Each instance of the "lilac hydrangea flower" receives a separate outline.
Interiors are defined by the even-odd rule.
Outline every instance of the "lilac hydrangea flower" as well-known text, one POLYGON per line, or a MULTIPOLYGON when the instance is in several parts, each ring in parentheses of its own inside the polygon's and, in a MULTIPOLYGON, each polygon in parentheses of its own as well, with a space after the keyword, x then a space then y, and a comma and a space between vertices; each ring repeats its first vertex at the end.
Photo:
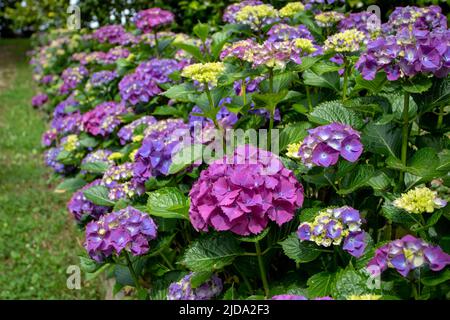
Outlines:
POLYGON ((407 235, 400 239, 392 241, 376 250, 374 257, 369 262, 367 268, 374 275, 379 274, 389 268, 394 268, 404 277, 406 277, 410 271, 427 265, 432 271, 440 271, 448 265, 450 265, 450 255, 446 253, 438 246, 434 246, 426 242, 419 238, 416 238, 410 235, 407 235))
POLYGON ((149 242, 157 237, 157 226, 149 215, 129 206, 130 207, 101 216, 97 221, 90 222, 86 227, 86 238, 85 247, 91 258, 99 262, 112 255, 119 255, 123 251, 130 252, 132 255, 137 256, 147 253, 149 249, 149 242))
POLYGON ((142 194, 145 190, 144 184, 134 178, 134 170, 135 164, 130 162, 125 163, 120 165, 114 166, 109 167, 102 177, 101 185, 105 186, 109 189, 108 196, 109 199, 115 201, 121 199, 127 199, 142 194))
POLYGON ((117 135, 120 139, 120 143, 123 145, 131 141, 133 137, 134 131, 137 127, 143 126, 148 127, 156 123, 158 121, 152 116, 144 116, 124 126, 118 131, 117 135))
POLYGON ((211 278, 195 288, 192 287, 191 280, 192 276, 194 276, 194 273, 190 273, 177 282, 175 282, 169 285, 167 299, 170 300, 209 300, 218 296, 222 292, 223 288, 222 280, 216 275, 212 275, 211 278))
POLYGON ((199 179, 193 186, 189 194, 191 200, 190 211, 190 220, 195 229, 199 231, 207 231, 210 226, 219 231, 229 231, 241 235, 259 234, 267 225, 270 219, 280 225, 292 220, 295 212, 303 203, 303 187, 297 180, 292 172, 284 167, 280 160, 273 153, 248 145, 237 147, 234 154, 215 161, 206 170, 202 171, 199 179))
POLYGON ((63 83, 59 89, 60 94, 65 94, 69 93, 72 89, 76 88, 79 83, 86 77, 87 77, 89 73, 87 69, 83 66, 77 66, 79 67, 68 68, 64 70, 61 76, 63 83))
POLYGON ((232 4, 226 7, 224 11, 223 18, 222 16, 223 21, 228 23, 233 24, 237 23, 236 16, 239 11, 244 7, 246 6, 259 5, 263 4, 263 2, 258 0, 245 0, 240 2, 232 4))
POLYGON ((66 169, 66 167, 61 163, 56 160, 59 154, 62 150, 62 147, 57 147, 53 148, 50 148, 44 153, 45 165, 53 169, 56 173, 65 173, 66 169))
POLYGON ((90 183, 85 186, 73 194, 72 198, 70 200, 67 205, 68 210, 78 222, 88 216, 94 219, 98 219, 102 215, 108 212, 110 208, 106 206, 99 206, 94 204, 85 197, 83 193, 86 190, 92 187, 100 184, 100 180, 98 179, 90 183))
POLYGON ((125 45, 133 42, 133 36, 125 31, 122 25, 108 25, 99 28, 93 32, 92 37, 94 39, 101 43, 117 44, 121 45, 125 45))
POLYGON ((31 102, 33 107, 36 108, 40 107, 45 104, 48 100, 48 96, 44 93, 40 93, 32 97, 32 101, 31 102))
POLYGON ((144 10, 138 12, 134 20, 136 27, 142 31, 142 32, 147 33, 153 32, 155 29, 164 25, 171 24, 175 18, 174 14, 169 11, 158 8, 152 8, 144 10))
POLYGON ((273 25, 267 33, 268 37, 268 41, 275 42, 280 41, 284 41, 293 40, 297 38, 303 38, 312 40, 314 39, 312 35, 305 25, 300 25, 296 26, 292 26, 282 23, 273 25))
POLYGON ((56 140, 57 138, 57 130, 53 128, 52 128, 43 133, 43 134, 41 138, 41 142, 42 146, 47 147, 51 146, 56 140))
POLYGON ((91 134, 95 136, 99 135, 104 137, 110 134, 120 125, 121 121, 119 116, 127 113, 127 109, 125 107, 123 103, 111 102, 104 102, 98 105, 93 109, 83 114, 82 119, 82 130, 91 134))
POLYGON ((353 162, 357 161, 363 151, 363 146, 360 140, 360 133, 349 126, 338 123, 330 123, 332 124, 321 126, 308 130, 309 135, 304 139, 298 153, 306 167, 311 167, 314 165, 325 167, 331 166, 337 163, 339 156, 343 157, 347 161, 353 162))
POLYGON ((108 83, 118 77, 117 71, 113 70, 114 71, 103 70, 105 71, 101 71, 93 73, 90 79, 90 83, 91 83, 93 87, 98 87, 108 83))
POLYGON ((347 206, 337 208, 330 208, 320 211, 316 216, 312 222, 304 222, 298 227, 297 235, 301 241, 313 241, 318 245, 327 247, 332 245, 339 245, 343 242, 342 248, 350 254, 358 258, 362 256, 367 245, 366 236, 365 232, 361 231, 362 220, 359 211, 347 206))
POLYGON ((45 77, 44 75, 40 81, 42 84, 47 85, 51 84, 53 82, 54 78, 54 76, 52 75, 45 75, 45 77))

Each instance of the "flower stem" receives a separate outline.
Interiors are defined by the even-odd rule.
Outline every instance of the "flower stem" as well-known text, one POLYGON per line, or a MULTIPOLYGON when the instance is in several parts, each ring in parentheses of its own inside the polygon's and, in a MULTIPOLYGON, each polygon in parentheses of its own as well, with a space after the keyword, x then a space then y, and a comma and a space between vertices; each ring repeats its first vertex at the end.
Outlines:
POLYGON ((162 251, 159 253, 160 255, 163 259, 167 265, 171 270, 174 270, 175 269, 172 264, 164 254, 162 251))
POLYGON ((272 93, 273 93, 273 79, 274 75, 273 72, 273 68, 269 68, 269 92, 272 93))
POLYGON ((159 47, 159 43, 157 35, 157 31, 155 29, 153 33, 155 38, 155 42, 156 56, 158 57, 160 56, 159 47))
MULTIPOLYGON (((402 115, 403 122, 402 133, 402 138, 401 157, 401 161, 404 166, 406 166, 407 162, 408 139, 409 137, 409 100, 410 96, 408 92, 404 92, 404 105, 402 115)), ((404 189, 403 188, 404 182, 404 173, 402 170, 400 173, 400 188, 404 189)))
POLYGON ((310 93, 310 89, 309 86, 304 87, 306 88, 306 93, 307 99, 309 110, 309 112, 312 112, 313 111, 313 107, 310 93))
POLYGON ((255 243, 256 253, 257 255, 260 272, 260 274, 263 285, 265 296, 268 297, 269 295, 269 286, 266 273, 264 264, 262 256, 261 249, 259 241, 256 241, 255 243))
POLYGON ((241 91, 240 93, 243 98, 243 104, 245 107, 246 103, 246 83, 245 79, 243 79, 241 85, 241 91))
POLYGON ((126 257, 127 266, 134 281, 136 289, 141 290, 142 290, 142 288, 139 282, 139 279, 136 272, 135 271, 130 258, 128 252, 124 251, 125 259, 126 257))
POLYGON ((344 101, 347 99, 346 94, 347 96, 348 78, 348 63, 346 58, 344 56, 344 72, 343 89, 342 100, 344 101))
POLYGON ((437 123, 437 129, 441 129, 442 125, 443 125, 444 111, 444 105, 442 105, 439 109, 439 111, 437 123))

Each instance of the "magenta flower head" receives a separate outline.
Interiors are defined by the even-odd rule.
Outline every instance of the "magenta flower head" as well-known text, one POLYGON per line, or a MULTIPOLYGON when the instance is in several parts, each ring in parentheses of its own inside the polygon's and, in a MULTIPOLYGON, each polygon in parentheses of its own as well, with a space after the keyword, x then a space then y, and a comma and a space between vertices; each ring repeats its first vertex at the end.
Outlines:
POLYGON ((99 262, 114 254, 119 256, 122 251, 130 252, 132 255, 137 256, 147 253, 149 249, 149 242, 157 237, 157 226, 149 215, 129 206, 130 207, 101 216, 98 221, 92 221, 86 227, 86 238, 85 247, 91 258, 99 262))
POLYGON ((169 286, 168 291, 167 300, 209 300, 217 296, 222 292, 223 288, 222 280, 216 275, 212 275, 211 278, 195 288, 192 287, 191 280, 192 276, 194 276, 194 273, 190 273, 187 275, 178 282, 174 282, 169 286))
POLYGON ((273 153, 248 145, 237 147, 234 154, 215 161, 206 170, 202 171, 199 179, 193 186, 189 195, 191 200, 190 209, 190 220, 196 230, 208 231, 209 226, 218 231, 229 231, 241 235, 259 234, 266 227, 269 221, 275 221, 279 226, 293 219, 295 211, 303 205, 303 187, 297 180, 292 171, 286 169, 279 159, 273 153))
POLYGON ((317 166, 328 167, 336 164, 340 156, 346 160, 355 163, 363 152, 363 146, 360 140, 360 133, 349 126, 338 123, 331 123, 331 124, 318 127, 308 130, 309 134, 304 140, 299 150, 299 155, 302 159, 303 163, 308 167, 317 166))
POLYGON ((394 268, 404 277, 406 277, 410 271, 427 265, 432 271, 440 271, 448 265, 450 265, 450 255, 446 253, 438 246, 434 246, 425 242, 421 238, 416 238, 410 235, 407 235, 400 239, 392 241, 376 250, 374 257, 369 262, 367 268, 374 275, 379 274, 389 268, 394 268))
POLYGON ((100 179, 93 181, 74 193, 67 205, 68 211, 74 216, 75 220, 80 221, 87 217, 91 217, 97 219, 102 215, 108 212, 110 208, 105 206, 99 206, 94 204, 85 197, 83 193, 85 190, 100 184, 100 179))
POLYGON ((150 9, 139 11, 136 16, 134 21, 137 28, 141 30, 144 33, 150 33, 155 29, 164 25, 171 24, 175 20, 174 14, 169 11, 158 8, 150 8, 150 9))
POLYGON ((48 100, 48 96, 47 95, 43 93, 40 93, 36 95, 32 98, 32 105, 34 108, 38 108, 45 104, 48 100))
POLYGON ((130 43, 134 40, 132 35, 126 32, 122 25, 108 25, 99 28, 93 32, 92 38, 97 40, 98 42, 103 43, 125 45, 130 43))

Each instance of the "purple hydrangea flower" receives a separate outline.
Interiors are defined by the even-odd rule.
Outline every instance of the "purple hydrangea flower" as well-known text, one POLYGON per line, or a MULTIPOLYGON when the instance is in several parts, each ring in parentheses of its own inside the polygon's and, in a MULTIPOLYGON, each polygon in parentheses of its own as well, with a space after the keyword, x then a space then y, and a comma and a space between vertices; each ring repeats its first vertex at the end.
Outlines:
POLYGON ((209 225, 218 231, 229 231, 241 235, 259 234, 267 225, 270 219, 280 225, 292 220, 295 212, 303 203, 303 188, 290 170, 286 169, 278 158, 270 152, 259 149, 250 145, 237 147, 233 155, 225 157, 212 163, 206 170, 202 171, 199 179, 193 186, 189 194, 191 200, 190 211, 190 220, 196 230, 203 231, 208 231, 209 225))
POLYGON ((119 116, 127 113, 127 109, 125 108, 124 104, 115 102, 103 102, 95 107, 95 108, 83 114, 82 119, 82 130, 91 134, 95 136, 99 135, 104 137, 110 134, 120 125, 121 121, 119 116))
POLYGON ((46 75, 44 76, 43 76, 40 82, 45 85, 48 85, 52 83, 54 79, 54 76, 52 75, 46 75))
MULTIPOLYGON (((108 157, 112 154, 112 151, 105 149, 98 149, 94 151, 89 153, 83 158, 82 163, 82 164, 95 163, 101 162, 106 164, 110 166, 114 165, 114 161, 109 159, 108 157)), ((84 170, 80 172, 83 173, 87 173, 84 170)))
POLYGON ((147 33, 153 32, 155 29, 164 25, 171 24, 175 20, 174 14, 169 11, 158 8, 152 8, 144 10, 138 12, 134 20, 136 27, 142 31, 142 32, 147 33))
POLYGON ((108 83, 118 77, 117 71, 113 70, 114 71, 103 70, 105 71, 101 71, 93 73, 90 79, 90 83, 91 83, 93 87, 98 87, 108 83))
POLYGON ((66 169, 66 167, 61 163, 56 160, 56 159, 61 151, 62 151, 62 147, 57 147, 53 148, 50 148, 44 153, 45 165, 53 169, 56 173, 65 173, 66 169))
POLYGON ((157 226, 149 215, 129 206, 130 207, 101 216, 98 220, 90 222, 86 227, 86 238, 85 247, 92 259, 100 262, 113 254, 118 255, 123 251, 130 252, 132 255, 137 256, 147 253, 149 249, 149 242, 157 237, 157 226))
POLYGON ((410 271, 427 265, 432 271, 440 271, 448 265, 450 265, 450 255, 446 253, 438 246, 434 246, 427 243, 420 238, 416 238, 410 235, 407 235, 402 238, 391 242, 377 249, 373 258, 368 263, 368 270, 374 275, 379 274, 389 268, 395 268, 402 276, 406 277, 410 271))
POLYGON ((92 37, 94 39, 101 43, 117 44, 121 45, 125 45, 134 42, 133 36, 125 31, 122 25, 108 25, 99 28, 93 32, 92 37))
POLYGON ((363 146, 360 141, 360 133, 349 126, 338 123, 330 123, 332 124, 321 126, 308 130, 309 135, 304 140, 299 150, 299 155, 302 159, 303 163, 308 167, 312 167, 314 165, 325 167, 331 166, 337 163, 339 156, 343 157, 347 161, 353 162, 357 161, 363 151, 363 146))
POLYGON ((268 37, 268 41, 275 42, 280 41, 284 41, 293 40, 297 38, 303 38, 312 40, 314 39, 307 27, 303 25, 293 26, 288 25, 283 23, 273 25, 267 33, 268 37))
POLYGON ((123 164, 109 167, 102 177, 101 185, 106 186, 109 190, 108 196, 110 200, 115 201, 121 199, 127 199, 142 194, 145 190, 144 184, 139 181, 135 179, 133 174, 135 165, 136 164, 129 162, 123 164))
POLYGON ((44 93, 40 93, 32 97, 32 101, 31 102, 33 107, 36 108, 40 107, 45 104, 48 100, 48 96, 44 93))
POLYGON ((57 133, 56 129, 52 128, 43 133, 43 134, 41 138, 41 142, 42 146, 46 147, 50 147, 56 140, 57 138, 57 133))
POLYGON ((148 127, 156 123, 158 121, 152 116, 144 116, 124 126, 118 131, 117 135, 120 139, 120 143, 123 145, 131 141, 133 137, 134 130, 139 127, 142 126, 148 127))
POLYGON ((217 296, 221 293, 223 289, 222 280, 218 276, 214 275, 208 280, 197 287, 193 288, 191 283, 191 279, 194 273, 190 273, 183 278, 178 282, 174 282, 169 286, 168 291, 167 300, 209 300, 217 296))
POLYGON ((94 204, 85 197, 83 193, 86 190, 92 187, 100 184, 100 179, 93 181, 74 193, 67 205, 68 210, 78 222, 88 216, 94 219, 98 219, 102 215, 108 212, 110 208, 105 206, 99 206, 94 204))
POLYGON ((233 24, 237 23, 236 19, 236 15, 243 7, 253 5, 259 5, 263 4, 263 2, 258 0, 245 0, 238 3, 235 3, 228 6, 227 7, 224 12, 223 17, 222 16, 223 21, 228 23, 233 24))
POLYGON ((70 92, 70 90, 75 89, 80 82, 86 77, 87 77, 89 73, 87 69, 83 66, 77 66, 79 67, 68 68, 64 70, 61 76, 63 83, 59 89, 60 94, 66 94, 70 92))

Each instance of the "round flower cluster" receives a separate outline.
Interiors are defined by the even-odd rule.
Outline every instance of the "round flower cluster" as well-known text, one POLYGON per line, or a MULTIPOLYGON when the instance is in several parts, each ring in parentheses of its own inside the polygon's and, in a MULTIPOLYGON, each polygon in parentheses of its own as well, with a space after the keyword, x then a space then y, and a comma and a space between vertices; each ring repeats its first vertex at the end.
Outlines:
POLYGON ((439 78, 443 78, 447 76, 450 71, 450 33, 447 31, 443 32, 437 31, 426 33, 424 37, 422 30, 418 30, 411 32, 408 31, 402 35, 383 37, 370 41, 367 45, 367 49, 359 59, 355 66, 361 73, 364 79, 372 81, 379 70, 385 70, 388 80, 394 81, 402 77, 412 77, 420 73, 428 74, 430 73, 439 78))
POLYGON ((172 161, 172 156, 181 146, 181 141, 190 142, 191 137, 189 127, 180 119, 174 119, 171 121, 163 120, 149 127, 141 146, 135 155, 134 175, 137 180, 143 183, 151 177, 156 177, 162 175, 167 175, 172 161))
POLYGON ((40 93, 32 97, 32 101, 31 102, 33 107, 37 108, 42 106, 43 105, 48 101, 48 97, 47 95, 43 93, 40 93))
POLYGON ((300 159, 299 153, 300 145, 301 147, 301 142, 297 142, 299 143, 292 143, 287 146, 286 156, 293 159, 300 159))
POLYGON ((305 25, 291 26, 286 24, 280 23, 281 24, 276 24, 270 28, 270 29, 267 33, 268 37, 268 41, 274 42, 279 41, 284 41, 293 40, 297 38, 303 38, 313 40, 313 37, 305 25))
POLYGON ((117 136, 119 137, 120 141, 121 144, 124 145, 129 142, 133 140, 134 131, 139 127, 144 127, 146 128, 156 123, 158 121, 152 116, 144 116, 124 126, 118 131, 117 136))
POLYGON ((338 26, 338 30, 341 32, 348 30, 355 29, 363 33, 368 36, 376 32, 378 27, 375 23, 370 23, 370 18, 372 17, 372 13, 365 11, 361 12, 355 13, 350 13, 347 17, 339 22, 338 26))
POLYGON ((64 70, 61 76, 63 83, 59 89, 60 94, 66 94, 70 92, 70 90, 75 89, 80 82, 89 74, 88 70, 85 67, 81 66, 77 66, 79 67, 68 68, 64 70))
POLYGON ((113 166, 109 167, 102 177, 101 185, 105 186, 109 189, 108 198, 114 201, 121 199, 125 199, 134 197, 135 195, 139 195, 143 193, 145 188, 137 179, 133 178, 134 163, 127 162, 121 165, 113 166))
MULTIPOLYGON (((278 295, 272 296, 271 300, 309 300, 307 297, 300 295, 284 294, 280 294, 282 295, 278 295)), ((311 300, 333 300, 332 298, 328 296, 323 296, 325 297, 317 297, 311 300)))
POLYGON ((191 283, 191 279, 194 275, 194 273, 190 273, 183 278, 179 281, 169 285, 167 299, 170 300, 209 300, 219 295, 222 291, 223 287, 222 281, 217 275, 212 275, 211 278, 200 285, 194 288, 193 288, 191 283))
POLYGON ((279 10, 279 16, 282 18, 291 18, 293 17, 300 12, 304 11, 305 9, 304 5, 300 2, 290 2, 292 3, 287 3, 284 7, 279 10))
POLYGON ((199 63, 190 65, 183 68, 181 75, 184 77, 189 78, 202 84, 205 84, 209 86, 216 86, 218 81, 218 77, 224 72, 225 68, 224 64, 220 62, 216 62, 214 63, 199 63))
POLYGON ((324 45, 324 50, 327 51, 342 53, 346 52, 347 53, 355 52, 360 50, 360 47, 366 37, 364 33, 355 29, 349 29, 331 36, 326 39, 324 45))
POLYGON ((318 245, 328 247, 332 245, 339 245, 344 241, 343 249, 353 256, 360 257, 364 252, 366 246, 365 237, 365 233, 361 229, 362 222, 359 211, 347 206, 336 208, 330 208, 320 211, 315 218, 313 222, 305 222, 300 225, 297 232, 298 237, 302 241, 313 241, 318 245))
POLYGON ((308 130, 309 135, 304 139, 298 153, 305 165, 310 168, 314 165, 325 167, 331 166, 337 163, 339 155, 348 161, 353 162, 357 161, 363 151, 363 146, 360 140, 360 133, 349 126, 338 123, 330 123, 332 124, 317 127, 313 129, 308 130))
POLYGON ((93 32, 92 37, 94 39, 101 43, 117 44, 121 45, 125 45, 132 42, 132 36, 126 32, 122 25, 109 25, 101 27, 93 32))
POLYGON ((138 29, 145 33, 149 33, 154 31, 155 29, 164 25, 171 24, 175 20, 174 14, 169 11, 158 8, 151 8, 145 10, 139 11, 136 16, 134 21, 138 29))
POLYGON ((248 5, 241 8, 236 14, 235 18, 237 23, 249 25, 252 30, 256 31, 260 31, 264 26, 269 25, 279 20, 278 13, 276 9, 272 6, 268 4, 261 4, 259 5, 248 5))
POLYGON ((105 71, 101 71, 93 73, 90 79, 90 83, 91 83, 93 87, 98 87, 108 83, 118 77, 117 71, 113 70, 114 71, 103 70, 105 71))
POLYGON ((121 121, 119 116, 127 113, 127 110, 123 103, 119 103, 111 101, 109 102, 104 102, 98 105, 93 109, 83 114, 81 127, 83 131, 87 132, 95 136, 99 135, 104 137, 110 134, 120 125, 121 121))
POLYGON ((108 164, 109 166, 114 165, 114 161, 110 160, 109 157, 112 153, 112 151, 105 149, 98 149, 94 151, 89 153, 83 158, 82 163, 82 164, 95 163, 102 162, 108 164))
POLYGON ((393 201, 394 207, 400 208, 410 213, 420 214, 425 212, 432 213, 435 209, 439 209, 445 207, 448 203, 443 199, 442 199, 437 196, 437 192, 433 191, 426 187, 416 187, 415 189, 411 190, 406 193, 402 194, 401 197, 393 201))
POLYGON ((297 180, 292 171, 286 169, 278 158, 270 152, 262 150, 250 145, 236 147, 234 154, 215 161, 206 170, 202 171, 199 179, 193 186, 189 194, 191 201, 189 213, 191 222, 196 230, 208 231, 209 225, 218 231, 229 231, 241 235, 259 234, 267 225, 269 220, 275 221, 279 226, 293 219, 295 211, 303 204, 303 187, 297 180))
POLYGON ((333 26, 345 18, 345 15, 341 13, 333 11, 328 11, 330 12, 322 12, 315 15, 315 19, 317 23, 320 27, 331 27, 333 26))
POLYGON ((450 265, 450 255, 446 253, 438 246, 434 246, 427 243, 420 238, 416 238, 410 235, 407 235, 400 239, 392 241, 376 250, 375 254, 373 259, 369 261, 367 268, 373 275, 377 275, 389 268, 395 268, 402 276, 406 277, 410 271, 427 265, 432 271, 440 271, 448 265, 450 265))
POLYGON ((140 73, 144 77, 150 81, 154 81, 158 84, 166 83, 171 81, 169 75, 176 71, 180 70, 185 66, 185 62, 180 62, 174 59, 162 59, 154 58, 142 63, 137 67, 136 72, 140 73))
POLYGON ((51 84, 53 82, 54 78, 54 76, 52 75, 45 75, 45 77, 44 75, 40 81, 42 84, 47 85, 51 84))
POLYGON ((149 216, 149 215, 129 206, 130 207, 101 216, 97 221, 90 222, 86 227, 86 238, 85 247, 91 258, 99 262, 114 254, 119 255, 124 250, 131 253, 135 256, 142 255, 148 252, 149 248, 149 242, 157 237, 157 227, 153 220, 149 216))
POLYGON ((100 184, 100 180, 97 179, 75 192, 70 200, 67 205, 68 210, 73 216, 77 221, 82 221, 87 217, 91 217, 94 219, 98 219, 102 215, 108 212, 110 208, 105 206, 99 206, 94 204, 90 201, 84 196, 84 191, 92 187, 100 184))
POLYGON ((237 23, 236 16, 237 13, 243 8, 247 6, 252 6, 259 5, 263 4, 263 2, 258 0, 245 0, 240 2, 229 5, 225 10, 222 18, 224 22, 227 22, 233 24, 237 23))
POLYGON ((62 151, 62 147, 55 147, 49 149, 45 151, 44 155, 45 165, 53 169, 56 173, 60 173, 64 174, 65 173, 67 168, 66 169, 65 165, 57 161, 58 154, 62 151))
POLYGON ((65 151, 71 152, 79 148, 80 144, 78 137, 76 134, 71 134, 69 135, 64 137, 61 141, 61 145, 65 151))
POLYGON ((76 133, 78 132, 81 124, 81 121, 82 117, 79 111, 78 110, 67 114, 65 114, 54 117, 51 124, 51 127, 61 134, 76 133))
POLYGON ((111 48, 98 62, 102 64, 111 64, 115 63, 118 59, 123 59, 129 57, 131 53, 128 49, 118 46, 117 47, 111 48))
POLYGON ((245 39, 247 40, 242 40, 229 44, 225 45, 220 55, 220 59, 223 60, 227 58, 236 58, 248 62, 253 62, 254 53, 257 51, 258 43, 252 39, 245 39))

